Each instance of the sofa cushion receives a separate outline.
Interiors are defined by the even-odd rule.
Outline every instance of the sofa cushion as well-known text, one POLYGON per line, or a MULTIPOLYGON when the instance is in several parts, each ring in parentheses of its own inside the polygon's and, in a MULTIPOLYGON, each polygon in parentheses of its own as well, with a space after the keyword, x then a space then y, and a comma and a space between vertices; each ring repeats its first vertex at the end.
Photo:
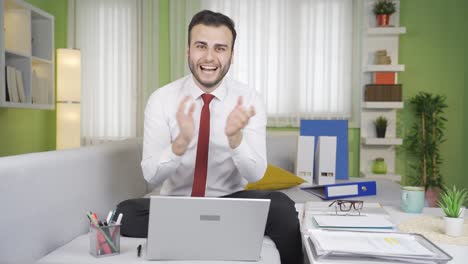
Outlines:
POLYGON ((285 189, 290 188, 296 186, 305 182, 303 179, 283 169, 273 165, 269 164, 263 178, 258 181, 254 183, 248 183, 245 189, 248 190, 272 190, 285 189))

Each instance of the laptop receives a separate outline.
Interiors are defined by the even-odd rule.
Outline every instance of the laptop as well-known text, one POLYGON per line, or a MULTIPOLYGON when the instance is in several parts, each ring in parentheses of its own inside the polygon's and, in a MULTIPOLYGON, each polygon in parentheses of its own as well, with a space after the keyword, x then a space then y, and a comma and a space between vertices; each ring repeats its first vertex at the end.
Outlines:
POLYGON ((151 196, 148 235, 146 246, 146 260, 211 260, 234 261, 258 261, 260 258, 266 222, 269 209, 270 199, 215 198, 151 196))

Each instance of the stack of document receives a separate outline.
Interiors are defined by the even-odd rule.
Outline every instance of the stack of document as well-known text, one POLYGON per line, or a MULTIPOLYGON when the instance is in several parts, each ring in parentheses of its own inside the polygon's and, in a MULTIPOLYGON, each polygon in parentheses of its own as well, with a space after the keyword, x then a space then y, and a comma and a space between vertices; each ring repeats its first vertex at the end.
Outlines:
POLYGON ((347 260, 370 260, 388 262, 394 261, 408 263, 445 263, 453 258, 436 246, 424 237, 418 234, 412 234, 389 232, 363 232, 315 229, 309 231, 308 241, 313 254, 316 260, 324 259, 347 260))
POLYGON ((357 211, 344 212, 336 211, 334 206, 329 207, 329 202, 307 202, 305 205, 305 210, 303 224, 303 228, 307 230, 312 229, 326 228, 360 230, 380 230, 387 231, 396 229, 395 225, 390 221, 390 217, 383 207, 378 203, 364 203, 363 209, 361 210, 359 216, 357 211))
POLYGON ((317 215, 312 217, 317 227, 322 228, 334 228, 357 229, 394 229, 395 225, 391 222, 383 215, 370 215, 352 216, 330 215, 317 215))

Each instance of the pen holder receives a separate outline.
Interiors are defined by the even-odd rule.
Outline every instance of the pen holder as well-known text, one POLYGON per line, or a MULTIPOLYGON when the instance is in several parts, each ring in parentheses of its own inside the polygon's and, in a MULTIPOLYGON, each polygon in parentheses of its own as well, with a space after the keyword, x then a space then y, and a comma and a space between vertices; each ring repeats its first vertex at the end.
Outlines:
POLYGON ((90 227, 89 238, 90 236, 90 249, 89 247, 90 254, 96 257, 110 256, 115 255, 120 253, 120 225, 99 226, 97 227, 91 224, 90 227))

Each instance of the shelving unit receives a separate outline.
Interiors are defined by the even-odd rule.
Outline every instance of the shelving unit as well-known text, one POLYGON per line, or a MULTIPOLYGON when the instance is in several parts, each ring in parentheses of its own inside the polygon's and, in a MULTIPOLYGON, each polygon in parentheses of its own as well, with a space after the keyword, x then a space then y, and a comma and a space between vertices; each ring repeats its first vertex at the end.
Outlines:
POLYGON ((390 27, 378 27, 376 24, 376 18, 372 11, 373 6, 376 0, 365 0, 362 7, 366 16, 364 20, 362 38, 362 70, 361 85, 362 89, 361 116, 361 125, 360 164, 360 176, 369 179, 389 179, 395 181, 401 181, 401 176, 395 173, 395 147, 402 144, 403 140, 396 135, 396 128, 397 122, 396 113, 398 109, 403 109, 404 105, 403 102, 391 101, 380 102, 364 100, 364 92, 366 85, 372 83, 372 75, 377 72, 395 72, 397 81, 397 73, 405 70, 405 65, 398 64, 398 48, 399 36, 406 33, 406 28, 399 25, 399 11, 400 1, 395 1, 397 12, 390 17, 390 27), (380 116, 387 117, 388 125, 385 138, 377 138, 375 128, 373 121, 380 116), (375 58, 375 52, 379 50, 386 50, 391 59, 391 65, 378 65, 374 64, 375 58), (371 168, 373 163, 376 158, 383 158, 387 166, 387 174, 373 174, 371 168))
MULTIPOLYGON (((46 109, 55 109, 55 103, 54 48, 54 17, 47 13, 21 0, 0 0, 0 13, 3 18, 0 22, 4 29, 0 34, 0 64, 3 69, 0 74, 0 107, 15 108, 46 109), (17 76, 16 83, 18 86, 15 92, 19 94, 23 93, 25 97, 19 96, 18 102, 13 99, 6 84, 8 79, 6 72, 6 66, 11 67, 20 72, 17 76), (19 78, 22 78, 22 92, 17 89, 21 89, 19 78)), ((10 76, 10 83, 16 79, 10 76)))

